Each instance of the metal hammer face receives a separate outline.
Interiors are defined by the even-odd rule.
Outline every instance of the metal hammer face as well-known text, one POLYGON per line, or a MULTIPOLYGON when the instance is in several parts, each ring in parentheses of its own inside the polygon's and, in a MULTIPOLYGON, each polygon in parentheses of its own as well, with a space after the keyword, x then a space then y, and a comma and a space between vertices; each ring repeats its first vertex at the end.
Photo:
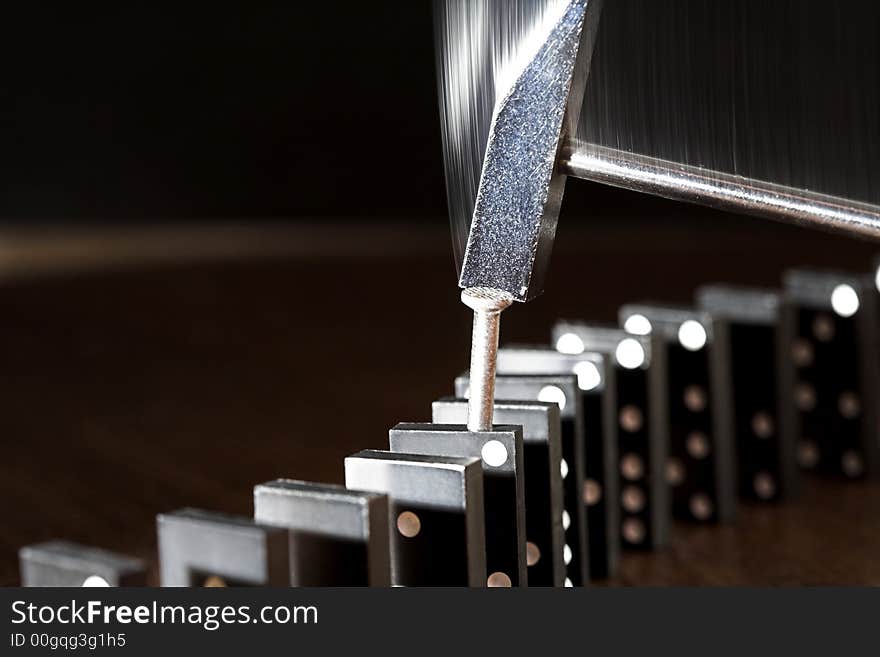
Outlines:
POLYGON ((157 515, 157 526, 161 580, 161 586, 289 586, 288 535, 285 529, 255 524, 251 519, 192 509, 183 509, 175 512, 157 515))
POLYGON ((257 485, 254 489, 254 518, 258 523, 283 527, 289 530, 290 560, 290 583, 294 586, 390 586, 390 554, 389 549, 388 498, 381 494, 349 490, 345 487, 283 479, 257 485))
POLYGON ((19 552, 21 580, 22 586, 29 587, 129 586, 146 586, 146 568, 141 560, 97 548, 80 545, 65 541, 51 541, 21 548, 19 552))
MULTIPOLYGON (((564 584, 566 566, 564 560, 564 530, 571 522, 563 508, 563 491, 560 467, 561 453, 559 408, 557 403, 495 400, 493 422, 497 425, 516 425, 523 428, 523 470, 525 477, 525 524, 526 558, 529 586, 560 587, 564 584)), ((467 418, 468 404, 466 399, 450 397, 435 401, 432 406, 433 423, 441 424, 459 424, 467 418)))
POLYGON ((471 432, 462 424, 425 424, 398 424, 388 432, 390 449, 394 452, 479 458, 482 463, 486 538, 487 587, 527 586, 525 526, 523 443, 521 427, 495 425, 491 431, 471 432))
POLYGON ((354 489, 375 491, 389 496, 391 511, 391 576, 393 586, 465 586, 482 587, 486 585, 486 565, 482 467, 479 459, 458 457, 395 453, 376 450, 365 450, 345 458, 346 486, 354 489))
POLYGON ((557 165, 557 152, 575 131, 602 1, 492 0, 467 3, 451 1, 437 3, 440 92, 447 184, 460 268, 459 284, 462 288, 485 287, 504 291, 522 302, 540 294, 553 241, 565 180, 557 165), (513 27, 516 35, 501 35, 508 50, 498 47, 498 26, 513 27))

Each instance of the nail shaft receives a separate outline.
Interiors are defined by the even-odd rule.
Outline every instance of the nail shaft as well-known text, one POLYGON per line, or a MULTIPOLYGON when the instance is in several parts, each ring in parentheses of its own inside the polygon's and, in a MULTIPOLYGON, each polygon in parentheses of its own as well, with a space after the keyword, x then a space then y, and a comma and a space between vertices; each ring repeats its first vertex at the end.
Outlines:
POLYGON ((512 296, 502 291, 490 288, 467 288, 461 293, 462 302, 474 311, 471 352, 469 408, 467 426, 470 431, 486 431, 492 429, 496 364, 500 326, 500 313, 512 303, 512 296))

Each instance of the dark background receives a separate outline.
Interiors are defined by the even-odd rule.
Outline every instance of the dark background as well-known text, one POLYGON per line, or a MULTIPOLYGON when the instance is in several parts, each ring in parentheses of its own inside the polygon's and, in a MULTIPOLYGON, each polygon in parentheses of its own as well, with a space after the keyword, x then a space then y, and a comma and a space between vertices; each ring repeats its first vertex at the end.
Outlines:
POLYGON ((411 2, 227 3, 205 7, 188 4, 118 3, 110 6, 87 3, 13 3, 0 10, 0 59, 3 73, 0 109, 1 217, 26 219, 95 218, 117 221, 136 219, 336 216, 444 218, 444 193, 436 102, 430 1, 411 2))
POLYGON ((0 59, 3 63, 0 157, 4 193, 0 197, 0 216, 19 218, 102 218, 116 222, 130 219, 304 216, 442 216, 443 189, 434 83, 430 2, 420 2, 230 3, 208 7, 187 4, 120 3, 111 5, 84 3, 16 3, 0 9, 0 59))
MULTIPOLYGON (((115 223, 139 221, 338 217, 447 221, 436 93, 431 2, 425 0, 403 2, 227 3, 206 8, 185 4, 118 3, 114 5, 49 2, 6 4, 0 11, 0 220, 35 221, 101 220, 115 223)), ((652 199, 582 182, 570 186, 567 215, 645 216, 665 207, 652 199)))
POLYGON ((772 0, 611 0, 604 5, 578 132, 579 139, 617 149, 874 204, 880 203, 880 46, 880 3, 870 0, 772 0))

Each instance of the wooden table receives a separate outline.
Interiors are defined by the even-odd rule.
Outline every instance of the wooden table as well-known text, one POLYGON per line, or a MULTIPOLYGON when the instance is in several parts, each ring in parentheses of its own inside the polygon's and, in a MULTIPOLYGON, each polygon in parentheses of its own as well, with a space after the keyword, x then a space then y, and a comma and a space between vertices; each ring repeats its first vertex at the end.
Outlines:
MULTIPOLYGON (((0 500, 0 584, 17 583, 16 550, 24 544, 62 537, 155 560, 155 514, 187 505, 250 515, 253 484, 280 476, 341 483, 343 456, 363 448, 387 446, 387 428, 399 421, 424 421, 432 399, 451 392, 452 377, 466 368, 470 318, 458 301, 445 228, 435 226, 429 236, 399 226, 369 231, 373 237, 341 254, 333 250, 346 227, 311 251, 287 231, 279 239, 291 240, 291 257, 256 258, 166 262, 48 274, 20 273, 0 284, 0 500)), ((501 341, 546 341, 555 316, 612 320, 619 304, 642 298, 685 300, 697 283, 712 280, 773 284, 784 266, 806 263, 868 267, 871 246, 739 219, 722 232, 699 223, 669 231, 654 223, 600 223, 591 230, 562 229, 546 296, 505 313, 501 341)), ((809 481, 800 499, 775 507, 743 506, 737 524, 721 528, 675 527, 671 546, 660 554, 625 554, 616 584, 678 585, 775 584, 880 584, 880 484, 809 481)))

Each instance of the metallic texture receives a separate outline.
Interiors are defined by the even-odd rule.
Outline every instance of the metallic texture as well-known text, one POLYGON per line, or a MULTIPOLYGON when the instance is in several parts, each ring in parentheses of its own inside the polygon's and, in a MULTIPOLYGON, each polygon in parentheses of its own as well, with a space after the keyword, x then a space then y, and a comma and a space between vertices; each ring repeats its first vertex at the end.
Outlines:
POLYGON ((686 321, 692 320, 697 322, 705 329, 707 336, 707 342, 711 342, 713 338, 713 324, 712 317, 708 312, 684 305, 664 304, 647 303, 631 303, 623 305, 619 310, 619 320, 621 325, 625 326, 628 318, 634 315, 639 315, 647 318, 650 323, 651 329, 650 334, 657 335, 665 340, 677 340, 680 327, 686 321))
POLYGON ((497 103, 528 60, 528 50, 535 50, 559 18, 566 4, 563 0, 434 0, 438 91, 447 193, 456 263, 460 271, 472 219, 493 117, 497 103))
POLYGON ((141 560, 97 548, 85 546, 66 541, 50 541, 43 543, 22 547, 19 552, 21 585, 27 587, 77 587, 85 585, 133 586, 146 586, 146 566, 141 560))
POLYGON ((783 275, 785 294, 789 301, 793 301, 798 305, 819 309, 831 309, 831 298, 834 291, 839 285, 847 285, 857 292, 861 306, 871 294, 872 282, 871 276, 842 271, 802 268, 794 268, 785 271, 783 275))
POLYGON ((855 234, 880 240, 880 206, 731 174, 594 145, 577 143, 561 164, 563 170, 570 176, 673 199, 810 227, 855 234))
POLYGON ((551 340, 552 344, 557 345, 557 350, 563 353, 573 353, 558 348, 559 341, 563 336, 574 335, 579 339, 583 349, 578 353, 589 352, 598 352, 608 355, 619 366, 617 350, 623 340, 634 340, 641 346, 644 356, 643 362, 639 365, 639 369, 649 369, 651 362, 652 348, 652 340, 648 337, 628 334, 622 329, 615 326, 571 320, 558 320, 552 328, 551 340))
MULTIPOLYGON (((523 451, 523 471, 528 485, 524 493, 526 528, 525 540, 537 548, 538 559, 528 566, 528 586, 547 586, 562 587, 565 580, 562 479, 560 470, 561 446, 559 408, 556 403, 523 401, 495 400, 493 421, 496 425, 516 425, 522 427, 523 451)), ((450 397, 432 402, 432 421, 437 424, 459 424, 467 418, 468 404, 466 399, 450 397)))
MULTIPOLYGON (((599 4, 589 2, 566 111, 577 120, 575 128, 562 125, 554 174, 528 179, 520 146, 555 122, 560 95, 529 98, 527 84, 507 98, 513 80, 533 81, 531 62, 556 67, 559 81, 569 73, 569 59, 545 60, 524 53, 541 53, 540 43, 556 48, 549 36, 575 4, 557 0, 450 0, 437 3, 437 60, 447 188, 456 256, 464 280, 500 287, 526 299, 539 292, 564 176, 577 177, 684 201, 877 239, 880 235, 880 51, 876 35, 880 5, 859 0, 780 0, 771 4, 760 0, 681 0, 672 4, 646 0, 617 0, 602 9, 601 24, 593 39, 599 4), (536 224, 518 221, 539 205, 544 215, 537 244, 524 238, 536 224), (487 251, 499 256, 495 263, 462 263, 469 234, 473 257, 487 251), (477 200, 479 180, 486 210, 497 224, 485 224, 477 200), (509 112, 524 100, 532 103, 529 111, 509 112), (506 191, 513 187, 524 202, 506 191)), ((546 147, 533 155, 542 173, 548 169, 546 147)))
POLYGON ((461 294, 462 302, 474 311, 474 317, 472 335, 470 370, 474 380, 473 387, 475 394, 471 396, 467 426, 472 431, 491 431, 497 353, 500 329, 500 313, 512 303, 512 296, 502 291, 489 288, 476 287, 463 290, 461 294))
POLYGON ((573 374, 577 376, 578 388, 583 391, 601 391, 605 389, 608 376, 607 358, 605 354, 597 351, 569 354, 561 353, 549 347, 524 345, 507 345, 498 350, 497 368, 498 374, 513 375, 540 375, 545 374, 558 375, 573 374), (588 369, 592 376, 584 376, 581 367, 586 362, 594 367, 588 369))
POLYGON ((521 302, 541 293, 565 181, 556 169, 558 146, 567 140, 577 124, 601 0, 517 0, 478 0, 466 3, 450 0, 437 3, 438 62, 447 187, 457 254, 461 263, 459 283, 462 288, 481 286, 504 290, 521 302), (462 236, 467 235, 467 246, 461 249, 462 236))
POLYGON ((480 458, 482 463, 486 540, 486 559, 487 575, 498 573, 506 577, 512 586, 527 586, 524 489, 523 436, 520 426, 497 425, 488 431, 473 432, 461 424, 400 423, 389 431, 389 446, 392 452, 433 455, 445 455, 480 458), (502 449, 505 460, 500 461, 502 449))
POLYGON ((340 486, 282 479, 254 486, 254 518, 258 523, 283 527, 289 530, 290 582, 293 586, 390 586, 389 512, 387 495, 349 490, 340 486))
POLYGON ((395 453, 377 450, 365 450, 345 458, 345 485, 353 489, 374 491, 388 495, 391 509, 391 574, 393 586, 486 586, 486 549, 482 467, 479 459, 458 457, 395 453), (418 522, 417 528, 413 534, 405 534, 400 522, 405 513, 418 522))
POLYGON ((572 157, 590 178, 600 174, 607 182, 743 212, 878 236, 880 185, 880 47, 876 38, 880 4, 861 0, 780 0, 770 3, 759 0, 679 0, 669 3, 652 0, 616 0, 604 9, 573 149, 585 157, 572 157))
POLYGON ((713 316, 732 320, 741 323, 775 324, 779 320, 780 310, 782 299, 781 292, 777 290, 719 284, 710 284, 699 287, 695 293, 695 299, 699 308, 708 312, 713 316))
POLYGON ((289 586, 288 532, 282 528, 256 524, 251 519, 194 509, 184 509, 157 516, 157 527, 161 586, 201 586, 209 584, 231 586, 289 586))

